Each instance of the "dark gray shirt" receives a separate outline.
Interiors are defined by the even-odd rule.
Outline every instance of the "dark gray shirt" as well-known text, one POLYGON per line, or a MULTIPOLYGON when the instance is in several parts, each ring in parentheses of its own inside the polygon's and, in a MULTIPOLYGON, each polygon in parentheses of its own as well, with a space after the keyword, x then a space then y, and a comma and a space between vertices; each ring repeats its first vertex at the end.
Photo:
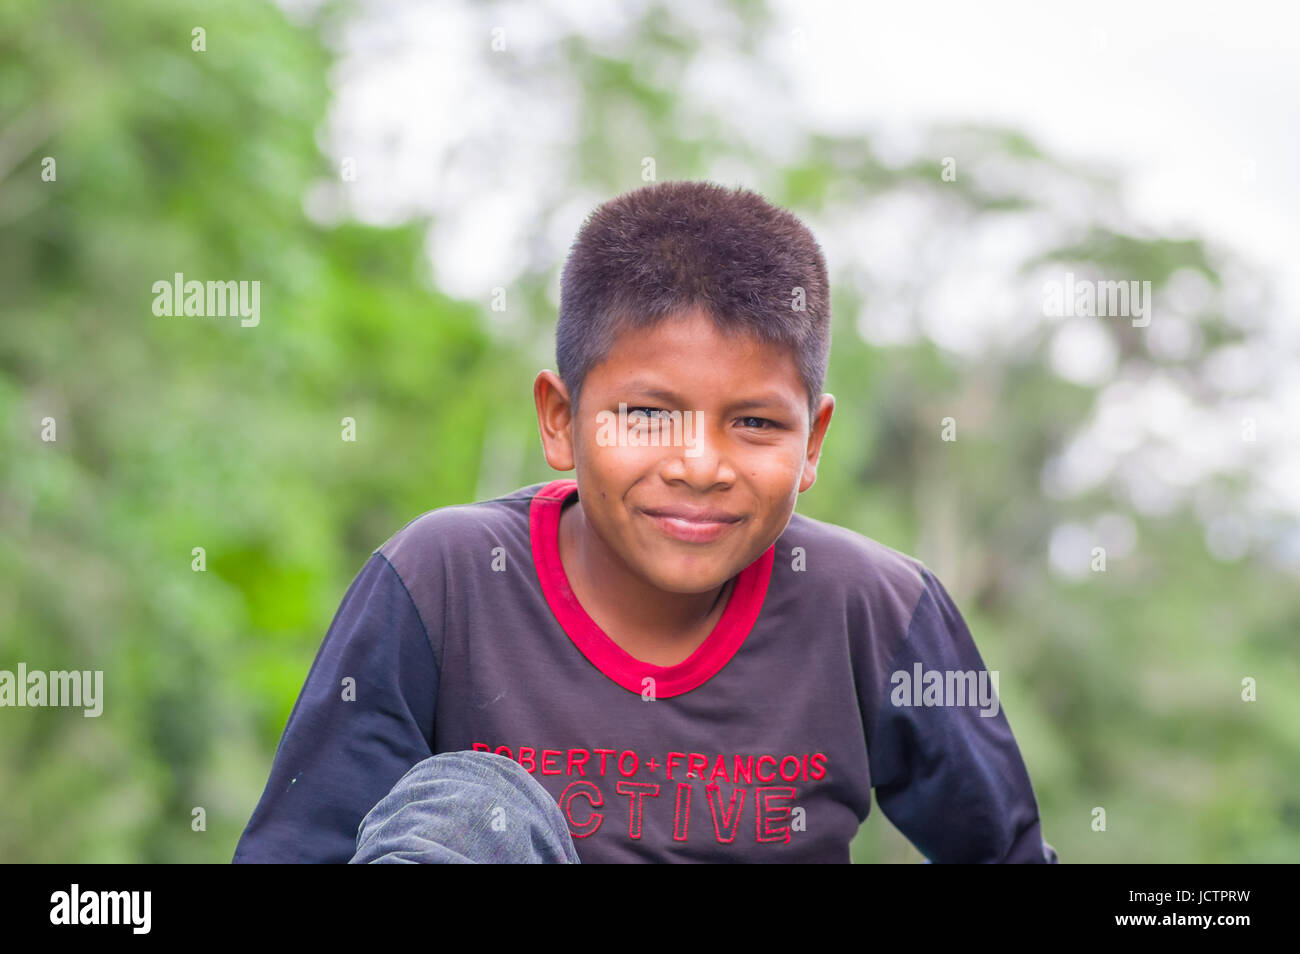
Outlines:
POLYGON ((582 862, 847 862, 850 842, 870 810, 872 787, 882 811, 933 862, 1055 862, 1055 852, 1042 841, 1036 800, 1014 737, 968 628, 942 585, 924 565, 863 535, 795 513, 774 546, 739 574, 723 615, 705 642, 681 664, 663 667, 636 661, 603 633, 577 602, 560 562, 557 537, 560 509, 576 500, 576 482, 556 479, 486 501, 432 510, 409 523, 373 553, 345 595, 288 721, 265 791, 237 847, 234 861, 345 862, 353 855, 359 821, 411 766, 435 753, 482 749, 508 756, 527 768, 560 805, 582 862), (346 677, 355 679, 355 699, 344 698, 346 677))

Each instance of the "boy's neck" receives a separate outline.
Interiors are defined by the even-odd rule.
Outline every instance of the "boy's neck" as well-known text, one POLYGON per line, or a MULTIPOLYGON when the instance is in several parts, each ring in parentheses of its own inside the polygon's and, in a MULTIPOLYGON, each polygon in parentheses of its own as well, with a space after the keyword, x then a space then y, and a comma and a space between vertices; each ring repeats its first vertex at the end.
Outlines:
POLYGON ((683 662, 704 642, 722 616, 734 585, 734 578, 703 594, 684 594, 665 592, 634 575, 588 525, 579 500, 562 508, 558 531, 561 562, 570 586, 585 611, 617 645, 636 659, 653 665, 668 666, 683 662))

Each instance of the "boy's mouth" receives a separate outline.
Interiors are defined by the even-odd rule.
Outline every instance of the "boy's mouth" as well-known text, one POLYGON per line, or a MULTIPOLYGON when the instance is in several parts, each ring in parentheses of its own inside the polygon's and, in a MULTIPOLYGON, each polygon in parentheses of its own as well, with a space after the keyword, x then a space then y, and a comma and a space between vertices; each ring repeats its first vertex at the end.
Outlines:
POLYGON ((660 532, 675 539, 690 543, 709 543, 715 541, 741 521, 739 516, 716 510, 700 508, 671 507, 667 508, 651 508, 641 511, 647 516, 660 532))

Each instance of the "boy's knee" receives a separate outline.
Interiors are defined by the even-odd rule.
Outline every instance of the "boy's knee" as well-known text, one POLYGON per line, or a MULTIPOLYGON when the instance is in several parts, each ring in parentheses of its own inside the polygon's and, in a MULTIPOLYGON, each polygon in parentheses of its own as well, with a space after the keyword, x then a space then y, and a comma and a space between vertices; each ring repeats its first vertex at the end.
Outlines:
POLYGON ((413 766, 364 818, 357 832, 357 852, 352 862, 389 861, 427 863, 517 862, 578 863, 565 819, 550 794, 520 764, 504 756, 482 751, 459 751, 434 755, 413 766))

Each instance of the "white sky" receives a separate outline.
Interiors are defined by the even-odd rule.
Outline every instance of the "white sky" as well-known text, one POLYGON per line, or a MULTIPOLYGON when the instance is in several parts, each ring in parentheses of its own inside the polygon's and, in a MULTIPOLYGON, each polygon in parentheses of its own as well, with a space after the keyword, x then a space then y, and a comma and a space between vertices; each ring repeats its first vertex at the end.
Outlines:
POLYGON ((1289 0, 1226 3, 1089 0, 1080 3, 1018 2, 835 3, 828 0, 775 0, 789 33, 801 29, 806 55, 791 57, 790 77, 800 101, 817 123, 843 130, 881 125, 897 129, 932 121, 998 122, 1022 129, 1063 159, 1096 159, 1123 165, 1130 210, 1157 227, 1183 223, 1238 249, 1269 268, 1286 287, 1290 305, 1300 304, 1300 274, 1291 262, 1300 248, 1300 3, 1289 0))

